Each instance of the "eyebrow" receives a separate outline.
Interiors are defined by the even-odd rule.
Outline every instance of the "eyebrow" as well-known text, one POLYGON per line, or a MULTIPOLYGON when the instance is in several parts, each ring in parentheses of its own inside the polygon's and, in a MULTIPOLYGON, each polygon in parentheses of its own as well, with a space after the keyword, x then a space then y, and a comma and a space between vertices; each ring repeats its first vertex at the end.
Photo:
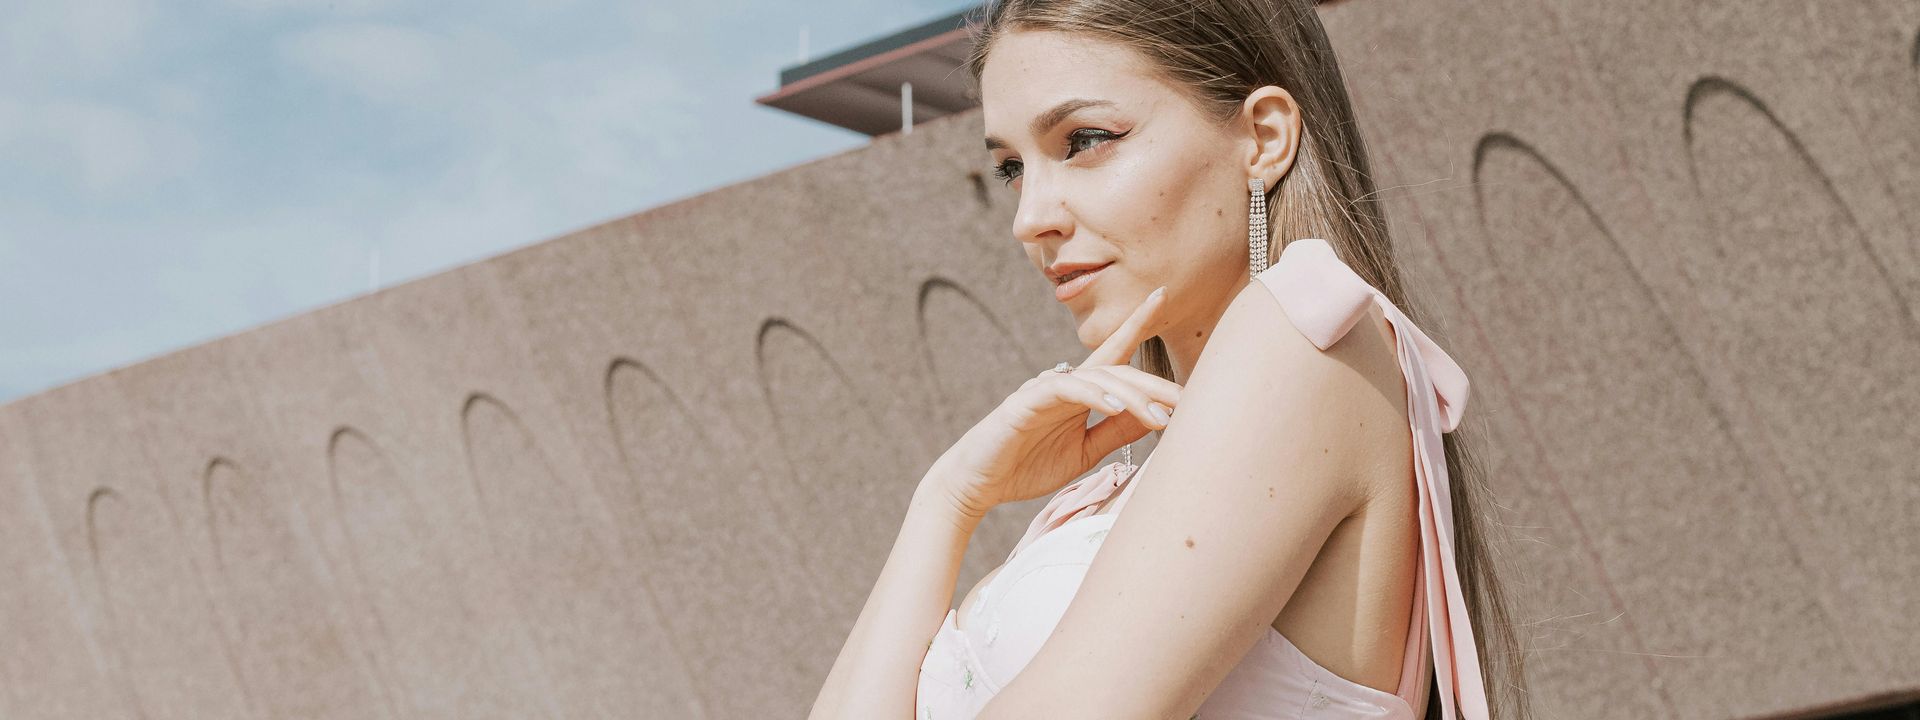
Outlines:
MULTIPOLYGON (((1036 137, 1045 135, 1074 112, 1089 107, 1113 107, 1114 103, 1106 100, 1079 98, 1064 101, 1035 117, 1030 124, 1030 133, 1036 137)), ((1010 147, 1006 142, 997 137, 989 136, 985 138, 985 148, 989 151, 1010 147)))

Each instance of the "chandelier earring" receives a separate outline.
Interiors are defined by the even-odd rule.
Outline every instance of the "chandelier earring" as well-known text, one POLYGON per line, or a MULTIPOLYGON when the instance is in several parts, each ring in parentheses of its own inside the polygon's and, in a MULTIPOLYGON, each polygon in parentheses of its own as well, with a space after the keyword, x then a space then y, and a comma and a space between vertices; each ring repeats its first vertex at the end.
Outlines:
POLYGON ((1267 224, 1268 214, 1264 183, 1261 178, 1252 178, 1247 182, 1250 195, 1249 210, 1249 276, 1255 276, 1268 267, 1268 253, 1270 242, 1267 224))

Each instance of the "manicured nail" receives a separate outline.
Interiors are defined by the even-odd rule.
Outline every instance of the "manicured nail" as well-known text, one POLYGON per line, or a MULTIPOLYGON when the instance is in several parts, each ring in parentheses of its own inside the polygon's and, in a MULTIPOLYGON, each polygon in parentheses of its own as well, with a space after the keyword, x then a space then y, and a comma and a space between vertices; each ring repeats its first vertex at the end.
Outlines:
POLYGON ((1154 291, 1150 294, 1150 298, 1156 298, 1160 297, 1164 295, 1166 290, 1165 286, 1161 286, 1154 291))
POLYGON ((1104 399, 1110 408, 1116 411, 1124 410, 1126 405, 1118 398, 1110 394, 1105 394, 1104 399))
POLYGON ((1158 402, 1149 404, 1149 414, 1158 422, 1165 426, 1170 420, 1170 414, 1158 402))

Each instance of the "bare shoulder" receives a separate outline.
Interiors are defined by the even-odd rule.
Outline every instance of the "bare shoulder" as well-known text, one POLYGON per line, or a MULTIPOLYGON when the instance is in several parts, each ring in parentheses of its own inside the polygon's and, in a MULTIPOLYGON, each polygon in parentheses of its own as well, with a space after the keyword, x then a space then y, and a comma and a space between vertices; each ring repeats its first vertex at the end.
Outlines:
POLYGON ((1200 364, 1215 360, 1214 374, 1244 378, 1249 390, 1245 399, 1251 402, 1309 402, 1305 413, 1292 416, 1319 428, 1311 436, 1323 438, 1327 472, 1350 478, 1365 498, 1373 496, 1383 484, 1403 480, 1410 453, 1406 452, 1410 433, 1407 421, 1407 385, 1399 362, 1394 331, 1380 305, 1369 302, 1365 316, 1324 350, 1296 330, 1284 307, 1262 282, 1254 280, 1243 288, 1223 315, 1200 364))

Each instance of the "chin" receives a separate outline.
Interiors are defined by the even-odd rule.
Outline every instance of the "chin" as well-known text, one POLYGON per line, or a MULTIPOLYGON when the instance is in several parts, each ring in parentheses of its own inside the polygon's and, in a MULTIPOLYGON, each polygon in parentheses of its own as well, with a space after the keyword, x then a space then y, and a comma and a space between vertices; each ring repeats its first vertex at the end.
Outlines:
POLYGON ((1086 316, 1076 316, 1076 331, 1080 344, 1090 352, 1099 347, 1107 335, 1111 334, 1114 329, 1108 328, 1105 332, 1090 336, 1088 335, 1098 329, 1097 319, 1099 314, 1096 308, 1088 308, 1086 316))

